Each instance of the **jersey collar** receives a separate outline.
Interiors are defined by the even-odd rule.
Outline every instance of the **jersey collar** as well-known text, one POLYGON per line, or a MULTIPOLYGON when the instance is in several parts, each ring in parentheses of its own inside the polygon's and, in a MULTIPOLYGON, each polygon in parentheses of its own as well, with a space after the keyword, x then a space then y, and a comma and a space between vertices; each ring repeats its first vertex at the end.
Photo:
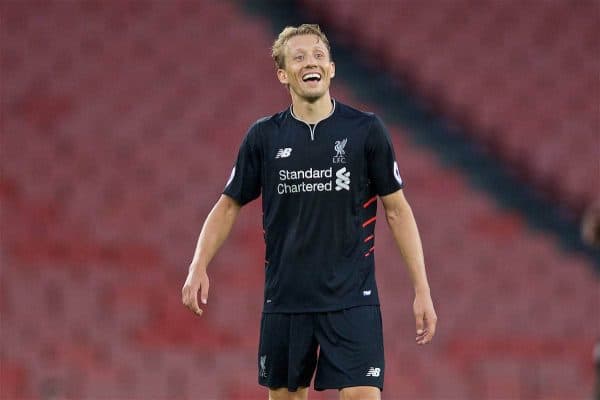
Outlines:
MULTIPOLYGON (((313 125, 315 125, 331 117, 335 111, 336 107, 336 102, 334 98, 332 98, 332 109, 330 113, 325 117, 317 122, 318 123, 312 124, 313 125)), ((293 105, 290 105, 289 110, 290 113, 292 117, 298 121, 308 125, 311 125, 299 118, 293 113, 293 105)))

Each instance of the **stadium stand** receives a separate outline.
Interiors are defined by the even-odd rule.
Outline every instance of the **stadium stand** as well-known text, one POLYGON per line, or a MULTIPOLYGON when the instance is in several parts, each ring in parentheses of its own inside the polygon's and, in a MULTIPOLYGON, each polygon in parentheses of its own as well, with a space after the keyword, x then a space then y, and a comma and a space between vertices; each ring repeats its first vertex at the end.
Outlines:
POLYGON ((399 79, 410 82, 416 90, 428 99, 432 107, 468 127, 473 139, 482 143, 535 186, 579 213, 600 194, 597 183, 598 171, 598 146, 600 127, 600 82, 597 72, 600 68, 600 26, 598 22, 598 3, 590 0, 572 3, 560 1, 507 1, 487 0, 474 3, 466 0, 448 2, 380 1, 376 7, 363 0, 301 0, 302 4, 350 42, 364 51, 366 60, 399 79))
MULTIPOLYGON (((266 392, 256 384, 256 349, 262 297, 263 252, 258 201, 245 208, 229 240, 210 268, 211 294, 204 318, 196 318, 180 304, 180 291, 199 228, 224 185, 243 134, 254 119, 287 107, 288 95, 276 82, 268 52, 273 36, 266 21, 246 15, 235 3, 182 1, 80 2, 1 2, 2 117, 0 194, 2 222, 0 300, 1 321, 0 366, 0 397, 10 399, 88 398, 99 399, 260 399, 266 392)), ((382 218, 377 229, 377 271, 383 305, 387 358, 385 398, 468 399, 523 398, 579 399, 591 392, 593 376, 591 349, 600 332, 588 322, 597 312, 599 285, 589 260, 561 249, 551 235, 529 228, 520 215, 501 209, 493 198, 470 187, 461 174, 438 160, 432 153, 409 142, 398 126, 391 129, 410 200, 421 229, 440 320, 436 343, 424 349, 415 346, 409 284, 382 218)), ((368 110, 341 82, 334 83, 333 95, 368 110)), ((338 398, 333 393, 310 393, 313 400, 338 398)), ((340 3, 340 20, 353 14, 340 3)))

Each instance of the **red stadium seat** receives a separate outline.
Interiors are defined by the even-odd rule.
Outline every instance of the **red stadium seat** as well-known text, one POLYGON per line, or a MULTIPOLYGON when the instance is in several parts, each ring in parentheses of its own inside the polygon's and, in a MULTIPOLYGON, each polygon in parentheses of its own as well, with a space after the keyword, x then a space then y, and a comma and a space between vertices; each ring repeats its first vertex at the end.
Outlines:
MULTIPOLYGON (((585 169, 593 170, 592 158, 597 158, 597 138, 578 132, 577 126, 586 125, 598 127, 600 121, 596 106, 600 102, 597 52, 600 32, 594 18, 598 11, 591 2, 581 2, 577 8, 563 3, 548 3, 541 8, 522 3, 494 2, 473 3, 461 1, 441 5, 428 2, 386 2, 384 7, 368 5, 360 0, 320 3, 313 0, 303 0, 305 6, 333 27, 354 46, 360 47, 369 63, 373 60, 399 78, 407 78, 432 102, 442 105, 443 111, 458 119, 470 129, 476 139, 489 144, 507 163, 512 164, 532 182, 545 190, 549 176, 554 180, 585 163, 585 169), (551 144, 557 149, 556 157, 571 160, 559 170, 541 169, 535 161, 540 149, 551 144), (568 145, 572 140, 580 144, 579 156, 584 156, 584 160, 574 160, 568 145), (566 124, 574 127, 568 136, 561 135, 561 130, 566 124)), ((558 187, 552 194, 579 213, 592 196, 585 191, 588 186, 583 180, 573 179, 567 187, 558 187)))
MULTIPOLYGON (((2 3, 0 62, 3 69, 0 197, 2 222, 0 308, 2 314, 1 375, 2 396, 17 398, 170 398, 235 399, 264 398, 265 389, 256 386, 256 349, 264 277, 260 203, 245 207, 229 240, 210 266, 211 292, 204 317, 195 317, 180 304, 180 290, 202 221, 218 198, 233 164, 239 144, 251 122, 289 106, 289 96, 276 81, 268 50, 273 36, 264 20, 246 17, 234 2, 83 2, 77 8, 64 2, 2 3)), ((592 379, 586 352, 599 332, 585 326, 595 311, 598 287, 588 261, 563 252, 550 236, 530 229, 518 215, 499 209, 494 199, 472 188, 463 176, 405 138, 400 127, 390 126, 409 200, 419 224, 440 322, 435 344, 424 349, 415 345, 409 282, 381 211, 376 236, 376 254, 388 358, 385 393, 396 393, 399 398, 493 398, 494 394, 535 398, 584 397, 592 379), (572 340, 572 328, 580 334, 572 356, 550 349, 572 340), (505 338, 524 337, 531 350, 520 353, 505 338), (534 387, 540 378, 553 380, 547 387, 534 387)), ((425 2, 389 3, 384 10, 361 1, 337 0, 333 2, 306 1, 349 39, 368 48, 373 64, 409 76, 467 119, 489 144, 531 170, 531 176, 573 203, 590 194, 591 168, 574 166, 572 153, 586 166, 595 158, 587 152, 597 130, 591 91, 581 96, 582 86, 594 86, 594 78, 582 78, 583 84, 554 80, 556 68, 525 54, 518 39, 533 32, 526 17, 514 18, 515 9, 500 3, 453 2, 440 6, 425 2), (521 101, 520 87, 545 93, 549 105, 521 101), (571 110, 555 117, 551 111, 568 103, 571 110), (573 114, 577 122, 559 124, 573 114)), ((572 75, 591 75, 597 69, 572 62, 594 50, 595 39, 584 8, 573 8, 584 39, 571 46, 578 30, 571 27, 566 39, 556 37, 557 49, 542 58, 563 63, 572 75)), ((339 80, 332 93, 345 102, 370 110, 339 80)), ((544 34, 550 23, 526 43, 541 41, 534 55, 543 51, 544 34)), ((337 393, 311 393, 311 399, 337 398, 337 393)), ((558 2, 545 19, 566 12, 558 2)))

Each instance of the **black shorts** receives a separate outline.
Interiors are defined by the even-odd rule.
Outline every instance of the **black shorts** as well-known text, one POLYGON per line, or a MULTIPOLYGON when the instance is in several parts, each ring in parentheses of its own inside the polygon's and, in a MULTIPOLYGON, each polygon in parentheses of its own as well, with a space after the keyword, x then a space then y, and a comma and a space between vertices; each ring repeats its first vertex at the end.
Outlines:
POLYGON ((261 328, 258 361, 259 384, 273 389, 286 388, 291 391, 295 391, 300 387, 309 387, 316 367, 316 374, 314 386, 315 390, 336 389, 357 386, 374 386, 383 391, 384 374, 385 366, 381 315, 379 306, 360 306, 332 312, 292 314, 274 313, 262 313, 261 328))

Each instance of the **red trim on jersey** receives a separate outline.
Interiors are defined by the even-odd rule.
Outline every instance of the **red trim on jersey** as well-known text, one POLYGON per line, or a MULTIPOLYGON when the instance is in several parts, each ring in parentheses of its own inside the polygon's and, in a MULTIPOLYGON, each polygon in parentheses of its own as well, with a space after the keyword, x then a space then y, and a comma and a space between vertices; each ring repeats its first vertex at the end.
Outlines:
POLYGON ((374 235, 369 235, 368 237, 364 239, 364 241, 365 243, 373 239, 374 237, 374 235))
POLYGON ((373 253, 374 251, 374 246, 373 246, 367 251, 369 252, 365 253, 365 257, 366 257, 373 253))
POLYGON ((368 201, 363 204, 363 208, 366 208, 371 204, 377 200, 377 196, 373 196, 375 197, 370 198, 368 201))
POLYGON ((375 222, 376 218, 377 217, 373 217, 363 223, 362 226, 363 228, 372 223, 375 222))

